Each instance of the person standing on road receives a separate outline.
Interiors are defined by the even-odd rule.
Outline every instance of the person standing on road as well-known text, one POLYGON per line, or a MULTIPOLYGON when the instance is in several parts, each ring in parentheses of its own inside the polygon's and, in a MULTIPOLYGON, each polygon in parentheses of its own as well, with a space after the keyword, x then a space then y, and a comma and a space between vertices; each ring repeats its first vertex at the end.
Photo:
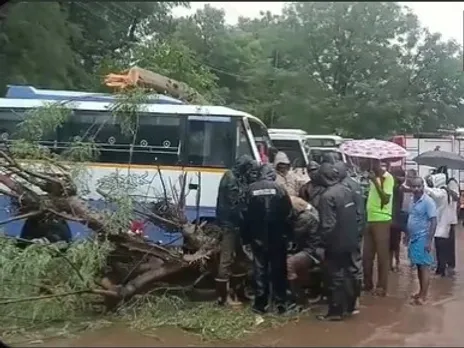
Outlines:
POLYGON ((317 209, 318 209, 319 201, 320 197, 326 188, 320 183, 319 176, 319 170, 320 166, 316 161, 311 161, 308 165, 307 169, 310 180, 300 188, 299 193, 299 197, 303 199, 309 203, 317 209))
POLYGON ((374 291, 373 272, 373 266, 374 260, 377 254, 377 261, 378 281, 374 294, 380 296, 386 296, 387 292, 390 260, 390 228, 392 220, 392 200, 394 184, 394 180, 392 175, 382 167, 381 162, 377 160, 370 160, 362 163, 363 169, 370 169, 369 176, 370 185, 367 202, 367 228, 365 232, 363 248, 363 257, 364 291, 374 291), (366 168, 366 164, 370 164, 370 168, 366 168))
POLYGON ((242 233, 242 239, 245 244, 251 246, 253 257, 253 278, 255 294, 253 310, 258 313, 265 313, 267 309, 271 285, 274 305, 280 314, 284 313, 287 308, 287 245, 289 238, 289 221, 292 211, 292 205, 290 197, 283 187, 275 182, 276 174, 273 168, 269 165, 263 165, 258 180, 250 185, 246 197, 246 209, 244 215, 244 221, 242 233))
POLYGON ((426 177, 425 181, 426 185, 423 191, 432 198, 436 205, 437 225, 434 236, 435 248, 437 265, 436 274, 443 277, 446 276, 446 269, 448 261, 449 251, 450 223, 449 209, 450 197, 447 187, 445 186, 446 180, 444 174, 437 174, 426 177))
POLYGON ((354 284, 354 291, 348 302, 348 307, 352 308, 351 313, 356 315, 359 311, 359 306, 358 302, 361 295, 362 282, 363 276, 361 247, 362 249, 362 237, 365 226, 365 208, 364 199, 361 186, 357 181, 348 175, 348 166, 343 162, 340 161, 335 163, 335 167, 339 172, 340 182, 344 185, 349 188, 354 195, 356 207, 359 237, 356 249, 352 254, 350 270, 356 281, 354 284))
POLYGON ((410 207, 410 211, 407 224, 407 230, 409 243, 408 248, 408 255, 412 264, 416 266, 418 271, 418 276, 420 288, 418 293, 411 295, 414 303, 420 305, 424 303, 427 297, 430 280, 430 268, 433 263, 433 257, 431 253, 432 243, 436 231, 437 223, 437 210, 436 205, 432 198, 424 192, 424 180, 421 178, 414 178, 411 183, 411 190, 413 194, 413 199, 410 207))
POLYGON ((401 235, 406 229, 406 218, 402 210, 402 208, 404 197, 404 191, 401 187, 405 181, 405 173, 403 169, 399 168, 396 168, 391 170, 395 181, 392 206, 392 223, 390 229, 390 269, 395 272, 399 271, 400 259, 400 253, 401 235))
POLYGON ((220 182, 218 192, 216 211, 217 222, 222 231, 218 272, 215 279, 216 283, 216 289, 219 305, 239 305, 240 302, 230 296, 232 290, 242 287, 242 283, 247 274, 244 265, 245 255, 240 240, 240 228, 242 221, 242 216, 246 187, 246 174, 258 165, 250 156, 242 155, 237 161, 233 168, 225 172, 220 182), (231 280, 233 284, 228 284, 231 280))
POLYGON ((345 313, 349 315, 355 311, 355 302, 352 301, 356 280, 351 268, 353 256, 359 246, 360 232, 358 226, 358 217, 354 193, 349 188, 340 182, 339 172, 333 164, 323 163, 319 170, 321 183, 327 188, 320 198, 319 206, 320 224, 320 233, 323 237, 325 248, 325 263, 329 280, 328 302, 328 311, 326 315, 317 316, 319 320, 341 321, 345 313))
POLYGON ((450 198, 450 201, 448 207, 448 211, 450 227, 450 233, 448 241, 447 261, 448 271, 448 275, 452 276, 455 272, 456 262, 456 227, 458 223, 459 206, 460 194, 459 195, 460 190, 459 185, 455 178, 451 178, 447 180, 447 187, 450 198))

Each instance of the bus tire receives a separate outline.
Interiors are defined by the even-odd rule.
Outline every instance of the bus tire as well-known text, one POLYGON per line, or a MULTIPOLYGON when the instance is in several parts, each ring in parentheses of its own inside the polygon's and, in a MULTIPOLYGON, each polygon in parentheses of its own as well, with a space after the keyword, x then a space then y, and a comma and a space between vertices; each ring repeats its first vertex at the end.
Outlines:
POLYGON ((39 217, 40 218, 31 218, 27 219, 23 226, 20 236, 21 239, 29 240, 38 239, 47 239, 50 243, 63 242, 70 243, 72 240, 72 234, 70 229, 66 221, 62 219, 55 220, 49 221, 45 221, 39 217))

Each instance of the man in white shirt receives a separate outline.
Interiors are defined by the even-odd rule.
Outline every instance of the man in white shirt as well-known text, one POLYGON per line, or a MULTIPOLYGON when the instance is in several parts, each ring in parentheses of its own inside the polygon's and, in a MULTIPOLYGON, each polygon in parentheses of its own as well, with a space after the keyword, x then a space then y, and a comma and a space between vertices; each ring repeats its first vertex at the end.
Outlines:
POLYGON ((436 274, 443 277, 446 276, 446 269, 449 258, 449 252, 450 222, 449 205, 451 200, 446 183, 446 179, 444 174, 435 174, 426 178, 426 186, 424 190, 435 202, 437 210, 437 225, 434 237, 437 265, 436 274))
POLYGON ((454 274, 455 265, 456 263, 455 248, 455 232, 458 221, 458 212, 459 194, 460 190, 458 182, 453 178, 447 179, 447 186, 450 198, 450 202, 448 206, 448 210, 450 226, 450 233, 449 237, 448 246, 447 264, 450 275, 454 274))

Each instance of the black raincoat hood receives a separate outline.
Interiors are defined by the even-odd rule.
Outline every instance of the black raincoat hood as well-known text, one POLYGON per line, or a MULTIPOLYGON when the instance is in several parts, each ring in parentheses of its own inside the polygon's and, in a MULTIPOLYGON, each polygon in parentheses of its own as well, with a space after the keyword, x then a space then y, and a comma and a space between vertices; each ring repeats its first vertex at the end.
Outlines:
POLYGON ((337 161, 334 165, 335 169, 338 170, 339 180, 341 181, 345 179, 348 175, 348 169, 346 163, 339 161, 337 161))
POLYGON ((312 183, 317 185, 318 183, 318 171, 320 167, 320 165, 316 162, 311 160, 307 167, 308 175, 311 180, 312 183))
POLYGON ((266 180, 275 181, 277 176, 275 169, 271 165, 267 164, 263 164, 265 165, 261 166, 260 173, 260 177, 262 180, 266 180))
POLYGON ((248 184, 254 183, 255 182, 259 180, 261 176, 261 165, 258 164, 257 161, 252 161, 252 163, 248 171, 245 175, 246 180, 248 184))
POLYGON ((318 170, 320 166, 316 161, 310 161, 307 167, 308 172, 309 171, 318 170))
POLYGON ((254 161, 252 157, 248 155, 241 155, 236 161, 236 162, 232 168, 232 170, 233 174, 237 177, 241 177, 245 175, 247 173, 256 165, 257 165, 256 161, 254 161))
POLYGON ((337 170, 333 164, 327 163, 322 163, 318 171, 318 181, 319 179, 321 185, 327 187, 332 186, 336 184, 341 181, 340 180, 339 171, 337 170))

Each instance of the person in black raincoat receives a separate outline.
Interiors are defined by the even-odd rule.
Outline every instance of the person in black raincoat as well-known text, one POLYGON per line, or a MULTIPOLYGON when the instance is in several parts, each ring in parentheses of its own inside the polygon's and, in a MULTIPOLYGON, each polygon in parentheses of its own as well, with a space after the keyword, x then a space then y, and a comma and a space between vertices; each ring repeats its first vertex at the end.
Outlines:
POLYGON ((309 276, 310 270, 314 265, 319 265, 323 257, 322 241, 319 233, 319 215, 316 209, 310 204, 298 197, 291 196, 291 200, 293 208, 292 220, 293 222, 293 234, 291 254, 287 259, 287 277, 293 297, 293 301, 297 306, 298 309, 303 309, 308 304, 306 298, 303 288, 309 285, 311 280, 309 276))
POLYGON ((312 161, 307 165, 307 170, 310 180, 300 188, 298 196, 306 201, 312 205, 317 209, 319 201, 321 195, 325 189, 319 181, 319 173, 318 171, 320 166, 316 161, 312 161))
POLYGON ((287 279, 286 268, 288 233, 288 220, 292 211, 292 205, 289 196, 284 188, 275 182, 276 174, 271 165, 263 165, 258 180, 250 185, 246 196, 247 208, 244 215, 244 225, 242 238, 245 244, 250 244, 253 255, 253 277, 255 296, 253 310, 259 313, 263 313, 267 310, 271 283, 274 303, 279 313, 286 312, 286 303, 287 279))
MULTIPOLYGON (((312 160, 308 165, 307 169, 310 180, 308 183, 303 186, 299 193, 299 197, 311 204, 315 209, 319 211, 319 202, 322 195, 327 188, 322 183, 320 179, 319 168, 320 170, 320 164, 312 160)), ((328 276, 324 261, 322 264, 321 273, 313 274, 311 292, 319 299, 318 303, 325 303, 325 300, 328 296, 327 284, 328 282, 328 276)))
POLYGON ((235 305, 240 304, 237 297, 241 297, 239 293, 243 286, 244 281, 247 275, 246 269, 244 265, 245 256, 240 239, 240 229, 242 222, 242 214, 244 209, 245 195, 249 179, 248 173, 258 166, 256 162, 249 155, 243 155, 236 162, 233 168, 225 172, 220 182, 218 192, 216 208, 216 214, 217 224, 222 230, 220 249, 220 257, 218 271, 215 279, 216 283, 216 290, 218 298, 218 304, 223 305, 235 305), (231 297, 231 290, 233 290, 234 298, 231 297))
POLYGON ((358 217, 355 199, 352 191, 345 185, 340 182, 338 171, 333 164, 323 163, 320 168, 319 172, 321 184, 327 188, 321 196, 319 204, 320 228, 320 232, 324 239, 325 249, 325 262, 329 279, 328 308, 328 313, 317 317, 321 320, 342 320, 344 313, 352 309, 348 307, 350 299, 350 295, 354 293, 354 285, 356 280, 351 269, 353 255, 356 251, 359 245, 360 233, 358 226, 358 217))
POLYGON ((362 234, 366 225, 365 206, 363 194, 361 186, 357 181, 348 175, 348 169, 346 163, 342 162, 336 162, 335 167, 339 173, 339 178, 341 183, 350 189, 350 191, 354 194, 354 198, 356 205, 359 238, 356 250, 352 254, 350 270, 351 270, 353 276, 356 280, 354 284, 353 292, 347 302, 347 313, 356 314, 359 312, 358 300, 361 294, 363 277, 362 260, 361 248, 362 246, 362 234))

